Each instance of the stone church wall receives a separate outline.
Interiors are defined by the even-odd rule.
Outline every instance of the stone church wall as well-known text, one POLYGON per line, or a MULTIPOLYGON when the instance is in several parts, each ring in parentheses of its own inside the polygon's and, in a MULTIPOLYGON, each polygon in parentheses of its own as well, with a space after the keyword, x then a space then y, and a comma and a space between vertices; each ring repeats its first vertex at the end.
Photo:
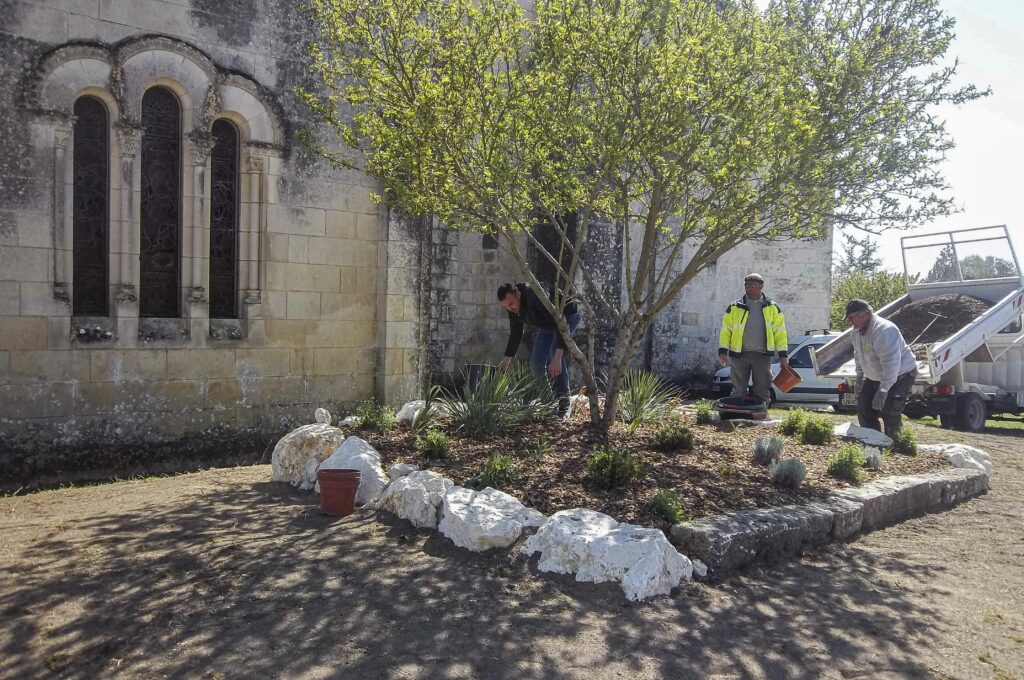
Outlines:
POLYGON ((395 402, 415 393, 414 334, 407 326, 386 324, 391 309, 415 310, 415 277, 399 276, 419 263, 404 261, 400 236, 390 243, 387 215, 369 197, 375 184, 360 172, 337 170, 295 144, 295 132, 311 121, 293 90, 304 82, 304 46, 312 35, 293 4, 256 0, 223 3, 206 1, 104 0, 91 2, 5 3, 0 43, 0 261, 0 458, 14 451, 38 451, 199 437, 204 445, 233 440, 239 432, 278 433, 310 418, 316 405, 340 410, 376 394, 395 402), (138 108, 142 93, 152 85, 164 85, 178 96, 183 109, 181 315, 174 319, 139 319, 139 207, 138 108), (64 203, 72 170, 67 169, 74 127, 69 108, 82 93, 98 97, 108 106, 111 126, 110 316, 96 320, 71 317, 70 249, 64 203), (212 118, 230 118, 242 135, 239 271, 240 314, 236 322, 210 321, 205 293, 209 288, 209 168, 201 137, 212 118))

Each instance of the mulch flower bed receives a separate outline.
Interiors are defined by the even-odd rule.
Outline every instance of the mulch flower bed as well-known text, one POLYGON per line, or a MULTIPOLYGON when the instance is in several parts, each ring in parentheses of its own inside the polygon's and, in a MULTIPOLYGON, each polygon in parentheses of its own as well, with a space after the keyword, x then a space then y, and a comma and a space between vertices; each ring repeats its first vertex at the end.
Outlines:
MULTIPOLYGON (((632 434, 619 425, 612 431, 609 444, 641 453, 647 475, 642 480, 607 491, 589 478, 585 464, 597 446, 588 422, 581 419, 564 422, 540 423, 524 426, 503 435, 487 437, 471 433, 448 432, 452 440, 452 454, 441 460, 424 460, 415 449, 415 436, 403 427, 387 434, 363 430, 356 432, 380 452, 385 468, 394 463, 407 463, 442 474, 462 486, 481 472, 488 457, 499 452, 516 457, 516 477, 500 489, 547 515, 561 510, 579 507, 606 513, 618 521, 666 529, 671 525, 651 508, 650 501, 659 490, 668 489, 680 494, 688 520, 738 510, 805 502, 850 485, 826 474, 827 458, 838 450, 841 441, 819 446, 802 444, 787 436, 783 458, 797 458, 807 465, 807 476, 799 491, 774 487, 767 467, 752 461, 752 445, 758 437, 775 434, 770 427, 734 427, 730 424, 687 425, 694 435, 693 451, 662 452, 653 448, 654 427, 641 428, 632 434)), ((890 454, 880 471, 863 470, 863 483, 889 476, 921 473, 950 468, 946 460, 939 454, 921 453, 916 456, 890 454)))

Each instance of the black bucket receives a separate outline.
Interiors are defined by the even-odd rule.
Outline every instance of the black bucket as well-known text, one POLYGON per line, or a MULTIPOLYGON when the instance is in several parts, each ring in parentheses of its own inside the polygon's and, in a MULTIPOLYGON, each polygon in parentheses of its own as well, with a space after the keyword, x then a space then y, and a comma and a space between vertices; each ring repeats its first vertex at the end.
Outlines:
POLYGON ((754 396, 734 397, 729 396, 717 400, 714 405, 723 420, 737 418, 761 420, 767 418, 768 403, 754 396))

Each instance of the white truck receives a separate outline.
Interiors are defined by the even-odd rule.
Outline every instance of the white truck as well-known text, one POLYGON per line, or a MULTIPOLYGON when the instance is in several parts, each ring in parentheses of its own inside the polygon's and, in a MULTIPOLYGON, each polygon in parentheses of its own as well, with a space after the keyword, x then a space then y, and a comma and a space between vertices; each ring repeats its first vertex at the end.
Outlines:
MULTIPOLYGON (((907 293, 874 312, 887 319, 909 303, 947 294, 965 294, 992 303, 988 309, 937 342, 927 343, 925 356, 918 361, 918 376, 904 412, 910 418, 939 416, 942 426, 971 431, 981 431, 992 414, 1020 414, 1024 409, 1024 335, 1021 316, 1024 311, 1024 279, 1006 226, 997 226, 901 238, 907 293), (931 264, 925 269, 918 266, 921 261, 931 264)), ((858 391, 850 329, 811 353, 816 374, 839 376, 841 405, 855 408, 858 391)), ((908 343, 914 344, 915 338, 907 337, 908 343)))

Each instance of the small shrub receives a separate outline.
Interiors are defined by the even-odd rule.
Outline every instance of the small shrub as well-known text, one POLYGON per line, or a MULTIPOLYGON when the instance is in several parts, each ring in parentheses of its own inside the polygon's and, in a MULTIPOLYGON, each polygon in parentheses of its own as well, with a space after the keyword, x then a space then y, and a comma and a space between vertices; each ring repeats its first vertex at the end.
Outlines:
POLYGON ((897 432, 893 438, 894 442, 892 446, 892 451, 905 455, 916 456, 918 452, 918 444, 915 432, 910 427, 903 427, 897 432))
POLYGON ((705 399, 700 399, 695 404, 696 424, 708 424, 712 422, 712 416, 714 412, 713 402, 705 399))
POLYGON ((717 468, 717 472, 720 476, 727 477, 733 476, 738 474, 738 470, 730 464, 723 464, 717 468))
POLYGON ((872 470, 881 470, 884 462, 884 456, 880 448, 872 447, 866 447, 863 452, 864 462, 865 467, 872 470))
POLYGON ((679 422, 674 422, 661 427, 655 432, 654 439, 654 447, 659 450, 668 451, 688 451, 693 449, 693 435, 691 431, 679 422))
POLYGON ((681 497, 676 493, 670 490, 662 489, 654 496, 650 502, 652 509, 667 521, 671 523, 680 523, 686 521, 687 515, 682 503, 681 497))
POLYGON ((397 420, 395 411, 390 407, 386 405, 379 405, 372 401, 363 401, 358 404, 356 410, 355 414, 360 420, 361 426, 367 429, 383 433, 387 433, 391 431, 395 428, 397 420))
POLYGON ((773 483, 774 485, 795 490, 800 488, 806 476, 807 469, 805 464, 801 461, 796 459, 788 459, 772 464, 770 468, 773 483))
POLYGON ((586 461, 586 468, 589 475, 599 486, 609 489, 624 485, 637 480, 642 476, 643 470, 642 460, 639 455, 628 450, 606 446, 600 448, 586 461))
POLYGON ((820 445, 832 442, 834 438, 834 428, 829 418, 822 414, 809 414, 800 434, 800 442, 804 444, 820 445))
POLYGON ((492 487, 498 489, 514 480, 517 473, 516 459, 507 454, 492 454, 485 463, 483 471, 475 478, 476 488, 492 487))
POLYGON ((428 459, 439 459, 448 457, 451 451, 451 440, 445 433, 438 430, 429 430, 424 434, 416 436, 416 447, 421 456, 428 459))
POLYGON ((630 370, 626 374, 620 394, 620 415, 631 433, 640 425, 660 422, 669 416, 674 405, 678 403, 681 393, 678 388, 663 381, 651 372, 644 370, 630 370))
POLYGON ((538 461, 551 452, 551 445, 539 438, 536 442, 532 443, 521 444, 516 451, 517 456, 534 462, 538 461))
POLYGON ((754 461, 763 465, 769 465, 779 460, 784 452, 784 441, 778 437, 771 436, 769 437, 760 437, 755 441, 752 452, 754 461))
POLYGON ((829 457, 827 465, 827 471, 829 475, 856 484, 861 480, 861 468, 865 462, 860 444, 850 443, 841 446, 838 452, 829 457))
POLYGON ((788 436, 799 436, 802 432, 807 421, 808 413, 803 409, 795 408, 787 411, 778 427, 778 433, 788 436))

